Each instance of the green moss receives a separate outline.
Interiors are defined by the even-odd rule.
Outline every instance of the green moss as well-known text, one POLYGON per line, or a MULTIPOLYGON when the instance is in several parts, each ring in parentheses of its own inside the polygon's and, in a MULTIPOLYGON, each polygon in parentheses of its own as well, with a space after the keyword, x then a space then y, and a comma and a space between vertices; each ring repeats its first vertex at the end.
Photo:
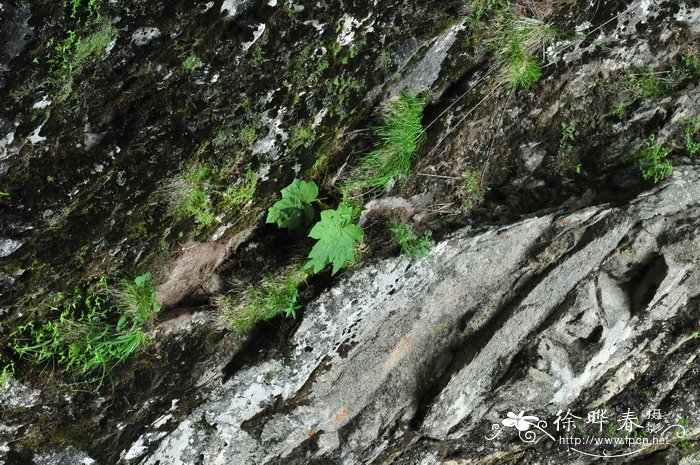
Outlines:
POLYGON ((71 73, 78 73, 92 60, 103 55, 111 42, 117 37, 118 31, 114 26, 105 23, 100 26, 97 31, 85 37, 79 37, 78 33, 74 30, 67 31, 66 38, 61 41, 50 39, 46 46, 49 51, 47 60, 53 69, 61 69, 71 73))
POLYGON ((316 158, 313 165, 308 171, 307 178, 312 179, 317 179, 322 176, 327 169, 329 162, 334 153, 330 147, 324 147, 316 151, 316 158))
POLYGON ((95 32, 85 38, 78 39, 75 45, 75 49, 72 60, 72 68, 79 70, 92 59, 102 57, 110 43, 117 37, 118 30, 110 24, 104 24, 95 32))
POLYGON ((248 148, 252 147, 257 139, 257 128, 251 125, 249 125, 242 128, 239 133, 239 139, 241 143, 244 147, 248 148))
POLYGON ((250 55, 250 61, 251 65, 255 68, 260 68, 262 65, 264 60, 262 47, 259 45, 255 45, 252 49, 250 55))
POLYGON ((310 127, 302 123, 298 123, 292 127, 289 142, 289 148, 293 151, 300 148, 308 148, 313 145, 314 135, 314 130, 310 127))
POLYGON ((221 204, 220 209, 226 211, 236 208, 241 208, 253 200, 257 187, 258 182, 257 173, 249 167, 243 180, 236 184, 231 186, 224 192, 221 204))
POLYGON ((3 362, 2 369, 0 372, 0 388, 3 388, 15 374, 15 369, 14 362, 3 362))

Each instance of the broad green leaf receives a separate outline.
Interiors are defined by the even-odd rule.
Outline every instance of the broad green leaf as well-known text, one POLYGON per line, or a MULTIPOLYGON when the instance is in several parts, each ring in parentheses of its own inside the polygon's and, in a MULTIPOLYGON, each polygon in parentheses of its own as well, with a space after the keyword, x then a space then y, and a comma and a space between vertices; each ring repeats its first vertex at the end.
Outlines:
POLYGON ((329 264, 333 264, 332 275, 349 263, 355 260, 356 256, 355 245, 364 239, 364 233, 361 227, 353 224, 358 209, 348 202, 342 202, 336 210, 326 210, 321 213, 321 219, 310 231, 309 236, 318 241, 314 246, 308 256, 309 260, 304 267, 312 269, 316 274, 329 264))
POLYGON ((304 224, 308 224, 313 218, 314 214, 314 210, 311 204, 316 198, 318 194, 318 189, 315 183, 301 180, 295 179, 290 185, 281 190, 282 199, 277 202, 268 210, 267 223, 277 223, 278 227, 284 227, 291 231, 298 228, 304 224))
POLYGON ((135 284, 139 287, 144 287, 145 283, 151 280, 151 274, 152 273, 148 272, 144 274, 139 276, 134 279, 135 284))

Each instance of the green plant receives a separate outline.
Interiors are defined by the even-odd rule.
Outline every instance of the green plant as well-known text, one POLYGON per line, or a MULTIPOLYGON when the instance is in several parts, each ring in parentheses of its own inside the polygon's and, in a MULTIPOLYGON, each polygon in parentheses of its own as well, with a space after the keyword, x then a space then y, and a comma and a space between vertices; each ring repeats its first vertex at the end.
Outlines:
POLYGON ((252 200, 256 191, 258 182, 257 173, 248 167, 244 179, 240 182, 231 186, 224 192, 222 202, 222 208, 227 209, 235 207, 242 207, 252 200))
POLYGON ((518 15, 505 11, 496 25, 496 32, 491 38, 487 40, 487 44, 493 52, 503 63, 503 67, 501 81, 508 85, 511 89, 527 88, 542 77, 541 63, 535 56, 536 52, 553 43, 557 35, 555 29, 539 20, 518 15))
POLYGON ((179 219, 191 218, 196 222, 198 231, 214 223, 214 216, 211 201, 208 194, 212 173, 211 167, 207 165, 196 166, 185 174, 182 179, 177 185, 177 196, 179 200, 174 210, 175 217, 179 219))
POLYGON ((261 46, 257 45, 251 49, 251 65, 255 68, 260 68, 262 65, 264 59, 263 54, 263 50, 261 46))
POLYGON ((299 179, 294 179, 292 183, 281 190, 282 198, 269 208, 266 223, 275 223, 281 228, 286 228, 291 231, 300 227, 304 224, 308 224, 313 218, 314 214, 314 210, 311 204, 316 200, 318 193, 318 189, 315 183, 311 182, 307 182, 299 179))
POLYGON ((491 16, 499 14, 506 10, 510 9, 511 5, 510 0, 476 0, 469 2, 467 9, 467 24, 474 26, 479 26, 483 24, 483 19, 487 16, 491 16))
POLYGON ((690 48, 684 52, 681 58, 682 63, 689 69, 690 73, 696 76, 700 76, 700 57, 697 48, 690 48))
POLYGON ((83 0, 64 0, 64 7, 68 8, 70 14, 70 18, 77 19, 83 9, 88 16, 95 16, 99 17, 99 11, 96 0, 87 0, 87 3, 83 0))
POLYGON ((312 128, 303 124, 304 123, 298 123, 291 128, 291 133, 289 141, 289 147, 291 151, 295 150, 299 148, 308 148, 312 145, 313 141, 314 132, 312 128))
POLYGON ((656 136, 652 135, 645 141, 644 145, 629 157, 641 171, 644 180, 652 180, 657 183, 664 179, 672 173, 673 167, 671 162, 663 159, 670 154, 671 149, 664 146, 656 142, 656 136))
POLYGON ((296 318, 296 313, 298 309, 299 287, 305 283, 308 277, 308 272, 297 268, 293 268, 277 276, 270 276, 262 281, 260 285, 244 292, 240 298, 233 296, 226 296, 218 300, 218 305, 223 309, 223 317, 229 327, 241 332, 249 332, 259 321, 267 321, 281 314, 290 317, 296 318))
POLYGON ((61 41, 57 41, 53 38, 49 39, 46 44, 46 49, 50 51, 46 59, 53 69, 60 68, 70 70, 72 66, 71 61, 72 52, 76 42, 77 42, 77 36, 75 30, 68 30, 66 38, 61 41))
POLYGON ((204 65, 204 64, 197 56, 193 51, 186 59, 183 63, 183 68, 187 71, 191 72, 200 67, 204 65))
POLYGON ((398 176, 406 174, 410 171, 414 155, 425 139, 425 134, 421 123, 425 101, 421 98, 412 96, 406 92, 390 100, 387 104, 383 114, 384 124, 374 130, 380 141, 377 147, 362 159, 360 164, 351 174, 350 178, 343 189, 348 191, 357 189, 377 193, 383 192, 386 188, 388 182, 398 176))
POLYGON ((693 445, 690 440, 689 435, 690 437, 692 432, 690 420, 687 418, 680 418, 677 422, 680 426, 684 428, 684 430, 691 430, 685 436, 680 439, 679 444, 681 448, 686 451, 693 449, 693 445))
POLYGON ((700 152, 700 117, 697 117, 687 121, 683 132, 684 136, 685 143, 686 149, 691 156, 693 156, 700 152))
POLYGON ((540 62, 531 56, 521 56, 513 58, 509 65, 509 76, 508 80, 510 88, 527 88, 542 77, 542 72, 540 62))
POLYGON ((50 310, 60 311, 58 319, 41 324, 32 321, 20 326, 13 336, 13 350, 18 356, 29 359, 37 364, 49 363, 58 366, 71 375, 76 384, 92 384, 93 392, 99 390, 114 368, 122 364, 149 340, 143 329, 160 309, 160 304, 156 299, 156 292, 149 273, 136 278, 132 281, 122 281, 121 289, 113 290, 108 287, 106 278, 101 278, 95 287, 89 289, 85 295, 79 292, 69 297, 59 294, 56 299, 57 305, 50 310))
POLYGON ((573 150, 573 146, 570 144, 575 141, 576 136, 576 132, 574 127, 562 121, 561 126, 562 133, 559 144, 559 152, 562 154, 570 154, 573 150))
POLYGON ((613 108, 613 113, 619 116, 624 116, 627 110, 627 103, 621 102, 620 103, 616 103, 613 108))
POLYGON ((117 305, 122 313, 122 315, 117 325, 118 330, 130 319, 135 325, 142 326, 148 323, 161 310, 161 304, 157 299, 157 292, 152 280, 151 273, 148 272, 131 280, 121 280, 121 290, 116 291, 117 305))
POLYGON ((65 72, 78 72, 93 58, 103 55, 111 42, 117 37, 118 31, 115 27, 108 23, 105 23, 96 31, 86 37, 79 37, 77 30, 68 30, 66 34, 66 38, 61 41, 57 41, 53 38, 48 41, 45 48, 49 51, 46 57, 47 61, 52 69, 59 69, 65 72))
POLYGON ((7 192, 0 191, 0 197, 8 197, 11 195, 7 192))
POLYGON ((364 230, 355 223, 359 217, 360 209, 351 202, 343 200, 336 210, 326 210, 321 213, 321 220, 310 230, 309 237, 317 240, 308 256, 309 260, 303 268, 312 270, 316 274, 328 265, 332 263, 332 274, 336 274, 339 270, 356 259, 356 245, 364 239, 364 230))
POLYGON ((1 388, 7 385, 10 379, 14 377, 15 373, 15 369, 14 362, 10 362, 5 364, 4 364, 0 373, 0 388, 1 388))
POLYGON ((118 30, 110 24, 105 24, 96 31, 87 37, 78 39, 76 43, 71 62, 71 67, 75 69, 81 69, 92 57, 100 57, 104 55, 107 48, 114 40, 118 34, 118 30))
POLYGON ((464 206, 468 211, 476 205, 480 203, 484 200, 485 190, 482 186, 482 182, 481 177, 477 171, 470 169, 464 177, 459 189, 458 196, 464 206))
POLYGON ((239 135, 239 139, 244 147, 249 148, 253 146, 257 138, 257 129, 253 126, 245 126, 240 130, 239 135))
POLYGON ((412 225, 407 223, 391 222, 388 227, 393 240, 401 249, 401 253, 405 255, 414 261, 426 256, 435 245, 435 243, 432 239, 432 232, 428 231, 423 236, 418 237, 412 225))
POLYGON ((656 98, 665 94, 670 88, 670 81, 664 77, 669 73, 663 72, 655 72, 651 66, 639 69, 629 74, 627 78, 627 85, 629 90, 637 97, 656 98))

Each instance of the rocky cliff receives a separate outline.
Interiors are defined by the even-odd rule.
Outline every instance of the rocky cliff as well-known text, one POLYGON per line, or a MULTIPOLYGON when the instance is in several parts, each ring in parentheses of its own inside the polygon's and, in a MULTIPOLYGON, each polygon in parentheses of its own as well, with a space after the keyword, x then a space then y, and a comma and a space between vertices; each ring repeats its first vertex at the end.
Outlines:
POLYGON ((0 459, 9 464, 332 464, 669 463, 694 464, 698 457, 700 241, 700 5, 695 1, 470 1, 466 2, 227 0, 165 4, 130 1, 71 0, 66 2, 0 0, 0 451, 0 459), (337 274, 327 270, 297 278, 292 271, 311 247, 308 226, 289 233, 265 222, 267 211, 294 178, 315 182, 320 191, 314 207, 327 212, 347 198, 365 210, 359 223, 365 231, 354 262, 337 274), (409 168, 372 191, 354 188, 366 157, 380 146, 388 112, 409 95, 421 103, 420 132, 409 168), (105 333, 121 335, 128 319, 144 344, 107 368, 97 385, 75 371, 71 359, 88 335, 103 348, 105 333), (437 245, 420 255, 400 255, 392 220, 431 234, 437 245), (120 318, 105 308, 125 302, 131 288, 147 300, 153 282, 152 316, 120 318), (271 282, 295 280, 287 314, 268 313, 271 282), (606 411, 607 427, 598 429, 590 414, 606 411), (629 440, 626 444, 592 444, 607 435, 629 440), (55 336, 63 328, 74 328, 69 340, 55 336))

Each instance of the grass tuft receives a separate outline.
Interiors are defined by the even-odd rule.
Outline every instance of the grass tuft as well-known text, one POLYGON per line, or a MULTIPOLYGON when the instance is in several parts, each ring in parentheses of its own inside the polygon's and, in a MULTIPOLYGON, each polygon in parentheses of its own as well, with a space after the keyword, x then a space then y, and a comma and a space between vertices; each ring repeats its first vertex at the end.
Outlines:
POLYGON ((387 104, 383 116, 384 124, 374 130, 380 141, 374 149, 362 159, 360 164, 351 174, 350 178, 343 187, 343 191, 361 191, 365 193, 377 194, 385 191, 389 181, 410 171, 414 155, 425 139, 425 135, 421 123, 425 102, 423 98, 416 97, 404 93, 399 96, 390 100, 387 104))
POLYGON ((401 253, 406 256, 415 261, 426 256, 435 245, 435 243, 432 239, 432 232, 428 231, 423 236, 418 237, 412 225, 407 223, 391 222, 388 227, 393 240, 401 249, 401 253))
POLYGON ((193 219, 197 225, 196 231, 198 232, 207 227, 211 226, 215 219, 209 193, 212 175, 212 170, 210 166, 205 164, 205 165, 196 166, 185 174, 180 181, 176 182, 173 188, 173 196, 176 204, 173 211, 174 215, 177 219, 193 219))
POLYGON ((482 202, 483 202, 485 195, 487 189, 483 186, 483 181, 477 170, 469 170, 462 180, 458 194, 459 199, 466 210, 470 210, 482 202))
POLYGON ((259 322, 269 320, 281 314, 296 318, 296 313, 299 308, 297 303, 299 296, 299 287, 306 282, 309 272, 296 268, 294 268, 276 276, 270 276, 262 281, 260 285, 252 289, 246 290, 237 294, 218 297, 217 306, 223 311, 223 319, 227 327, 242 333, 250 332, 259 322))
POLYGON ((512 89, 525 88, 530 86, 542 77, 542 69, 540 61, 536 57, 537 52, 552 44, 558 35, 555 29, 538 19, 521 16, 510 12, 503 12, 496 26, 496 32, 487 42, 488 46, 496 56, 503 64, 500 80, 512 89))

